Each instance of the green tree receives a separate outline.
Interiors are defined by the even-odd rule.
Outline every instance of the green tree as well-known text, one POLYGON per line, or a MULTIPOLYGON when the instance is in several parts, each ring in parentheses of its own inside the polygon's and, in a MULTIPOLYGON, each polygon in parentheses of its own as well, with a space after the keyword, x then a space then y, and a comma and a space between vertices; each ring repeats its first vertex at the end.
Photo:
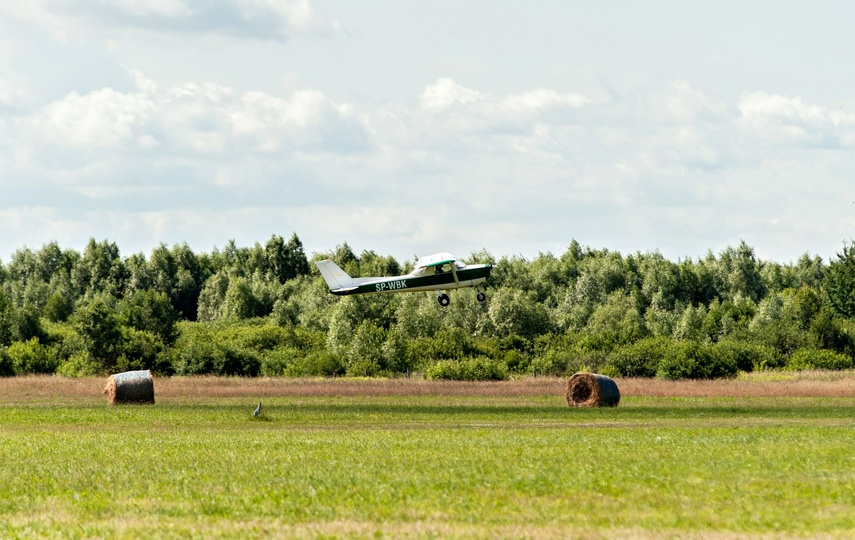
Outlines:
POLYGON ((756 260, 754 249, 742 241, 736 248, 728 247, 721 254, 717 266, 719 281, 722 285, 719 290, 727 291, 727 298, 732 299, 740 297, 746 297, 756 302, 765 296, 765 285, 761 276, 762 265, 756 260))
POLYGON ((386 360, 383 353, 383 346, 386 340, 386 334, 383 328, 379 327, 370 321, 363 320, 356 328, 347 351, 345 363, 348 375, 357 376, 374 376, 382 374, 387 369, 386 360))
POLYGON ((557 306, 556 313, 557 322, 562 329, 581 330, 587 323, 592 313, 605 297, 605 291, 595 276, 585 273, 578 278, 572 287, 566 291, 564 300, 557 306))
POLYGON ((158 338, 166 345, 173 345, 178 334, 176 325, 180 316, 165 293, 151 290, 137 291, 119 303, 118 310, 121 323, 140 331, 148 332, 158 338))
POLYGON ((222 309, 222 316, 224 320, 230 320, 234 321, 238 320, 247 319, 255 316, 257 312, 257 301, 253 293, 250 281, 243 277, 231 277, 229 281, 228 287, 226 291, 222 309))
POLYGON ((612 293, 606 302, 595 309, 588 321, 586 328, 587 332, 601 343, 607 351, 616 346, 631 343, 645 336, 647 332, 642 318, 636 308, 636 304, 633 299, 620 292, 612 293))
POLYGON ((855 318, 855 245, 851 242, 845 242, 842 253, 838 253, 836 259, 829 263, 828 271, 823 284, 823 288, 831 306, 838 313, 847 318, 855 318))
POLYGON ((540 334, 547 333, 550 329, 549 317, 545 307, 541 304, 536 302, 532 297, 522 291, 514 289, 503 289, 496 292, 493 296, 488 311, 489 317, 498 336, 518 335, 530 339, 540 334))
POLYGON ((187 320, 197 320, 199 297, 205 277, 196 256, 186 244, 176 245, 170 250, 164 243, 153 250, 144 272, 139 272, 135 277, 148 288, 165 293, 175 309, 187 320))
POLYGON ((121 351, 122 332, 118 317, 112 305, 113 300, 108 296, 102 294, 89 298, 76 312, 74 318, 74 327, 83 340, 88 353, 103 371, 108 371, 116 367, 121 351))
POLYGON ((199 298, 198 309, 198 321, 213 321, 222 319, 224 315, 224 304, 230 281, 228 271, 222 270, 213 275, 206 281, 199 298))
POLYGON ((0 292, 0 348, 8 345, 12 342, 14 319, 14 306, 1 289, 0 292))
POLYGON ((66 292, 55 290, 47 299, 43 312, 44 315, 48 320, 56 322, 64 322, 71 316, 74 310, 74 306, 73 301, 66 292))
POLYGON ((706 307, 702 305, 697 308, 689 304, 684 310, 674 330, 673 337, 677 340, 685 340, 698 341, 703 339, 703 323, 707 315, 707 311, 706 307))
POLYGON ((281 236, 273 235, 264 248, 268 274, 282 283, 300 276, 309 274, 310 268, 304 250, 303 245, 296 233, 293 233, 286 244, 281 236))
POLYGON ((198 312, 198 303, 203 284, 210 274, 202 264, 199 259, 186 243, 172 246, 171 253, 176 265, 176 274, 171 291, 166 291, 175 309, 187 320, 196 320, 198 312))
POLYGON ((101 242, 90 239, 85 249, 82 257, 78 260, 71 273, 73 282, 79 291, 83 294, 94 295, 100 293, 106 293, 116 298, 120 298, 124 291, 127 279, 127 272, 121 259, 118 246, 114 243, 105 240, 101 242))

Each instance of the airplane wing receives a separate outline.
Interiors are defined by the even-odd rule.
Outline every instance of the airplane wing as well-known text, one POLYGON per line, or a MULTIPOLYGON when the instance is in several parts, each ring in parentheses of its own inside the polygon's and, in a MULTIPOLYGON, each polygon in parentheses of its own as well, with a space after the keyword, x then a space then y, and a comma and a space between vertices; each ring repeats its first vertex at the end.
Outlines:
POLYGON ((425 265, 427 267, 434 267, 443 265, 449 263, 454 263, 456 259, 452 258, 450 259, 440 260, 433 262, 431 262, 425 265))
POLYGON ((440 266, 444 264, 453 263, 458 259, 449 253, 439 253, 424 257, 418 260, 415 266, 417 267, 433 267, 440 266))

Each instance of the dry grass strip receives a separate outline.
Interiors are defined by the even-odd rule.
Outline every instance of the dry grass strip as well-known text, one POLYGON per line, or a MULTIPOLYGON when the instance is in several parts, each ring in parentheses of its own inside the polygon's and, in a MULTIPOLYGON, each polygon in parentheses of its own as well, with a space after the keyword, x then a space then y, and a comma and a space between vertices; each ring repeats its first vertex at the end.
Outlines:
MULTIPOLYGON (((158 396, 170 398, 182 397, 193 398, 287 396, 476 396, 564 396, 568 378, 528 377, 516 380, 496 382, 431 381, 413 378, 389 379, 312 379, 216 377, 161 377, 155 379, 158 396)), ((623 396, 690 397, 855 397, 855 371, 840 372, 810 372, 774 375, 758 374, 735 379, 670 381, 650 379, 614 378, 623 396)), ((69 378, 54 376, 0 377, 0 403, 38 402, 58 398, 82 398, 101 397, 105 382, 105 377, 69 378)))

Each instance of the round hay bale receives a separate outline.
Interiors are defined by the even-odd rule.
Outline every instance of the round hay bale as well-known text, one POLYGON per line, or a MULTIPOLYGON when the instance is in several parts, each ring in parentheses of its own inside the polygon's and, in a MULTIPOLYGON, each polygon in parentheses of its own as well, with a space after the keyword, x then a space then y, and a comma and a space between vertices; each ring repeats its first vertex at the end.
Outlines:
POLYGON ((146 370, 140 371, 130 371, 111 375, 108 379, 104 392, 108 397, 109 404, 154 404, 154 389, 153 380, 150 371, 146 370))
POLYGON ((579 372, 570 377, 567 385, 566 398, 569 407, 617 406, 620 399, 620 392, 614 380, 607 376, 584 372, 579 372))

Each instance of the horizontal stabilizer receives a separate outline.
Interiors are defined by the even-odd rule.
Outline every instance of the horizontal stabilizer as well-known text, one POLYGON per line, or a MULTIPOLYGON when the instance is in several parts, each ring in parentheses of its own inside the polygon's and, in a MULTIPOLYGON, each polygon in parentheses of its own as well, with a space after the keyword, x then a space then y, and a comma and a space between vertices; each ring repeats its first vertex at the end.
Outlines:
POLYGON ((341 288, 333 290, 331 288, 331 292, 340 293, 345 293, 356 290, 360 287, 357 286, 353 286, 351 287, 341 288))

